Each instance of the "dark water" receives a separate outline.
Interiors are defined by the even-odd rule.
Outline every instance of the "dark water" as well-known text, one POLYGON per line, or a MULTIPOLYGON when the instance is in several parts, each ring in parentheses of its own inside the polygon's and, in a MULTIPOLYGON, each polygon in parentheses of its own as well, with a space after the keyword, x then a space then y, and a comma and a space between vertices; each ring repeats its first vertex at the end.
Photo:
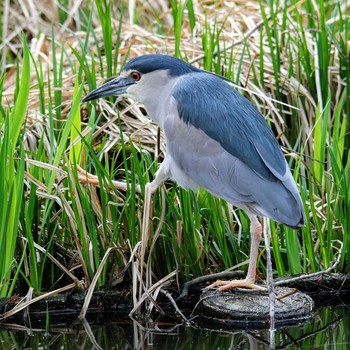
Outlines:
MULTIPOLYGON (((60 320, 59 325, 50 327, 45 332, 45 322, 41 322, 44 326, 39 327, 32 324, 32 328, 12 325, 2 325, 3 329, 0 329, 0 349, 111 349, 152 349, 167 350, 182 349, 186 350, 197 349, 269 349, 269 330, 254 330, 216 331, 172 324, 164 322, 155 324, 141 325, 135 321, 129 320, 118 320, 107 317, 98 320, 82 322, 72 322, 67 316, 60 320)), ((340 301, 337 306, 330 306, 317 308, 311 321, 305 324, 281 329, 276 331, 276 349, 350 349, 350 304, 345 304, 340 301)))

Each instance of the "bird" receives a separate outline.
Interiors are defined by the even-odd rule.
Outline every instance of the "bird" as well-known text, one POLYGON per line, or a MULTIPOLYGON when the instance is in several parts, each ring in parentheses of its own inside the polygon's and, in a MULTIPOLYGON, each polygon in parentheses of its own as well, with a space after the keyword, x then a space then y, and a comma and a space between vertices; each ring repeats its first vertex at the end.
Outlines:
POLYGON ((164 133, 166 150, 164 159, 156 173, 154 180, 147 185, 150 193, 154 193, 166 180, 173 180, 181 187, 195 191, 202 188, 245 212, 250 220, 250 231, 251 237, 249 262, 246 277, 240 280, 219 280, 208 286, 222 291, 235 288, 262 289, 256 282, 256 266, 259 246, 262 234, 262 218, 266 217, 294 229, 304 226, 305 216, 303 205, 299 192, 281 148, 272 130, 263 116, 251 102, 229 84, 224 77, 198 68, 176 57, 162 54, 146 54, 131 59, 124 66, 119 76, 111 79, 85 96, 81 102, 89 101, 108 96, 128 97, 144 106, 148 116, 157 124, 164 133))

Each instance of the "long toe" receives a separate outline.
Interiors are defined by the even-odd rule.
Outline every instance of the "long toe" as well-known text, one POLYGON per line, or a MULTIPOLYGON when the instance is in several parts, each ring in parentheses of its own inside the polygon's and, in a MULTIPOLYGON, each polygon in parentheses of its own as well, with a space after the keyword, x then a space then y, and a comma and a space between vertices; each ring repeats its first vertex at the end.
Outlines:
POLYGON ((82 168, 78 165, 77 164, 78 178, 79 182, 84 183, 88 183, 92 185, 97 185, 99 184, 99 180, 97 176, 89 173, 82 168))
POLYGON ((250 280, 244 279, 242 280, 235 280, 223 281, 219 280, 208 286, 207 289, 219 287, 217 291, 223 291, 235 288, 241 288, 259 290, 267 290, 264 287, 257 285, 252 281, 250 280))

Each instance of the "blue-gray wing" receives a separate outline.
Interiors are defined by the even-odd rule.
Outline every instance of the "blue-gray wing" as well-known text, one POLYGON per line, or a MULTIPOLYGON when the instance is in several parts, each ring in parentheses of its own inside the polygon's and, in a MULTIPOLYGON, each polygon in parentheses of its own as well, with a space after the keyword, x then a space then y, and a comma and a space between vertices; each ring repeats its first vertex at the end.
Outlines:
POLYGON ((282 179, 286 172, 286 163, 280 147, 271 129, 256 108, 243 96, 218 77, 204 72, 200 74, 189 74, 174 87, 173 95, 177 102, 177 106, 180 117, 184 122, 204 131, 210 137, 220 143, 225 150, 239 159, 260 176, 273 181, 273 178, 282 179))
POLYGON ((257 110, 243 97, 227 84, 216 77, 204 73, 188 75, 176 84, 173 91, 168 113, 163 126, 167 144, 167 157, 171 158, 170 165, 170 171, 172 178, 184 187, 194 188, 202 187, 217 196, 225 199, 231 203, 256 215, 266 216, 292 227, 297 227, 303 224, 304 217, 302 203, 296 186, 280 147, 267 123, 257 110))

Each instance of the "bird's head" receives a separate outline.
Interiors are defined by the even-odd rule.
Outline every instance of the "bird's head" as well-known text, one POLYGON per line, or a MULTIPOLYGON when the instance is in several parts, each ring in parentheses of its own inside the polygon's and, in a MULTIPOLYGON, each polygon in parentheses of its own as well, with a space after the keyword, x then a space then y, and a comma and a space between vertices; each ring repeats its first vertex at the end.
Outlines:
POLYGON ((154 99, 158 91, 161 92, 164 87, 173 79, 189 73, 200 72, 200 70, 185 62, 177 58, 171 56, 158 54, 146 55, 133 58, 124 66, 119 77, 113 78, 98 88, 92 91, 84 97, 83 102, 89 101, 108 96, 128 96, 140 102, 144 102, 151 94, 154 99))

